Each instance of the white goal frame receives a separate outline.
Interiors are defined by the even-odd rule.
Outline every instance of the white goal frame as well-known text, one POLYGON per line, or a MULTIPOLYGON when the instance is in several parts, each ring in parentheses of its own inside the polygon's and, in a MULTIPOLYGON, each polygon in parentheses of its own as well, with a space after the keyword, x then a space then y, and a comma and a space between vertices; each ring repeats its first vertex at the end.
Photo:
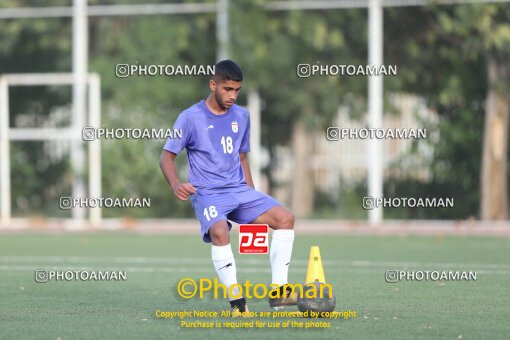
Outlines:
MULTIPOLYGON (((76 118, 73 116, 71 127, 61 128, 11 128, 9 124, 9 86, 63 85, 73 85, 76 79, 73 73, 25 73, 21 74, 6 74, 0 75, 0 225, 7 227, 11 221, 12 204, 11 195, 10 141, 19 141, 69 140, 83 147, 82 131, 83 127, 76 124, 76 118)), ((88 185, 88 197, 101 197, 101 148, 99 139, 87 142, 88 146, 89 178, 88 185)), ((88 86, 88 122, 87 126, 99 128, 101 124, 101 107, 100 78, 98 74, 91 73, 86 76, 85 81, 88 86)), ((101 224, 102 215, 100 207, 89 208, 89 221, 92 226, 97 227, 101 224)), ((85 193, 73 191, 73 195, 85 197, 85 193)), ((71 154, 77 151, 71 147, 71 154)))

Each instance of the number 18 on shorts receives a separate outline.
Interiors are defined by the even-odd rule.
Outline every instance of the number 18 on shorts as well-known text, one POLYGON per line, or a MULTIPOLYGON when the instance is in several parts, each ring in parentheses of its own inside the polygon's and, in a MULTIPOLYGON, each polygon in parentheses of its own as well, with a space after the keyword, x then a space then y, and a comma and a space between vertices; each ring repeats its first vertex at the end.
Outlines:
POLYGON ((239 254, 268 254, 269 250, 268 233, 268 224, 241 224, 239 227, 239 254))

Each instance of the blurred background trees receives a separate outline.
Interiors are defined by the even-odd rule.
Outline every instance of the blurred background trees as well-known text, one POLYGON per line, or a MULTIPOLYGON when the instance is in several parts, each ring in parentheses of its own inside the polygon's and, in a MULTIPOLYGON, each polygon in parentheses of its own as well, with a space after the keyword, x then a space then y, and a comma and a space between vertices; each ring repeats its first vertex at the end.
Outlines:
MULTIPOLYGON (((395 95, 411 95, 438 119, 422 123, 432 137, 424 141, 432 152, 426 161, 414 162, 425 151, 418 141, 397 159, 386 163, 385 195, 392 197, 455 197, 455 209, 392 209, 385 212, 387 218, 439 219, 461 219, 465 218, 508 219, 508 141, 510 33, 510 4, 504 3, 414 7, 393 7, 384 9, 384 64, 398 65, 398 77, 385 77, 385 116, 402 116, 399 104, 391 100, 395 95), (413 167, 427 173, 419 177, 413 167)), ((230 56, 243 67, 245 78, 239 104, 246 105, 248 90, 256 90, 262 99, 262 142, 266 161, 264 165, 265 189, 292 207, 299 217, 338 218, 365 218, 360 201, 366 194, 366 172, 358 176, 336 178, 337 186, 320 187, 316 180, 322 170, 317 168, 321 138, 325 139, 325 128, 338 122, 340 111, 348 112, 349 119, 364 126, 368 78, 341 76, 299 78, 296 74, 297 64, 346 64, 363 65, 367 63, 367 9, 349 9, 301 11, 268 11, 263 9, 264 1, 230 1, 230 56)), ((89 70, 101 74, 103 113, 102 126, 110 128, 131 127, 170 128, 181 111, 208 95, 207 77, 154 76, 115 78, 115 64, 135 64, 210 65, 216 62, 216 16, 210 14, 123 17, 89 17, 89 70)), ((105 210, 105 216, 160 217, 191 217, 193 213, 189 205, 175 200, 158 167, 159 153, 165 141, 127 140, 106 140, 102 142, 103 162, 103 195, 112 197, 125 196, 151 197, 151 209, 105 210)), ((0 20, 0 73, 67 72, 71 70, 71 18, 66 18, 0 20)), ((58 197, 70 193, 72 176, 68 162, 68 148, 61 146, 60 157, 48 157, 48 150, 55 147, 54 142, 13 142, 12 147, 13 208, 15 215, 40 215, 62 216, 67 213, 58 209, 58 197)), ((11 126, 66 126, 70 120, 71 87, 16 87, 11 90, 11 126)), ((178 159, 183 180, 186 173, 186 158, 183 154, 178 159)), ((341 156, 346 162, 360 150, 348 150, 341 156)), ((45 6, 70 5, 63 1, 46 1, 45 6)), ((28 6, 24 1, 10 0, 8 6, 28 6)))

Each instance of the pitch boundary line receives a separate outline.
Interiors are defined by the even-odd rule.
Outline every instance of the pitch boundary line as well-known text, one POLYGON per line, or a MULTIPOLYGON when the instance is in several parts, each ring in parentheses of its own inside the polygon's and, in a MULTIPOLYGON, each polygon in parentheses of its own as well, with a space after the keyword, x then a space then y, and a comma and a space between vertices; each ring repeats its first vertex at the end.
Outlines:
MULTIPOLYGON (((174 264, 178 265, 187 264, 199 264, 210 265, 212 261, 208 258, 199 259, 195 258, 175 258, 153 257, 78 257, 53 256, 0 256, 0 263, 7 263, 11 262, 18 263, 44 263, 42 262, 61 264, 71 263, 126 264, 174 264)), ((399 268, 468 268, 472 270, 477 269, 493 269, 510 270, 510 264, 451 263, 437 262, 419 262, 397 261, 369 261, 355 260, 351 261, 331 260, 323 260, 324 266, 347 267, 377 267, 390 269, 394 267, 399 268)), ((267 257, 263 259, 245 259, 239 258, 240 254, 236 259, 237 265, 269 265, 269 261, 267 257)), ((292 264, 297 265, 306 265, 308 260, 292 260, 292 264)))
MULTIPOLYGON (((122 268, 116 267, 106 267, 100 266, 96 267, 84 266, 66 266, 44 265, 0 265, 0 271, 33 271, 41 269, 46 270, 77 271, 95 271, 99 270, 112 271, 124 271, 134 273, 185 273, 190 275, 196 273, 208 273, 215 274, 212 267, 177 268, 173 267, 126 267, 122 268)), ((335 272, 345 272, 384 273, 384 269, 372 268, 343 267, 335 269, 335 272)), ((477 274, 502 275, 510 275, 510 270, 498 269, 494 270, 490 269, 476 269, 477 274)), ((266 268, 248 268, 238 267, 236 272, 243 273, 271 273, 269 266, 266 268)), ((293 268, 290 272, 299 273, 306 273, 306 268, 293 268)))

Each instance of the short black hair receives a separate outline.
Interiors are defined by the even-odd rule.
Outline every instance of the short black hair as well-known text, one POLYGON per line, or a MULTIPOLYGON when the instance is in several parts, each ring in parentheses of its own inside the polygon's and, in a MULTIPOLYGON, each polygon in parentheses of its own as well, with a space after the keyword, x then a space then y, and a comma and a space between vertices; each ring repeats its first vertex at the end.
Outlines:
POLYGON ((214 76, 224 81, 229 80, 240 82, 243 80, 243 74, 241 69, 238 64, 231 60, 222 60, 215 65, 215 71, 214 76))

